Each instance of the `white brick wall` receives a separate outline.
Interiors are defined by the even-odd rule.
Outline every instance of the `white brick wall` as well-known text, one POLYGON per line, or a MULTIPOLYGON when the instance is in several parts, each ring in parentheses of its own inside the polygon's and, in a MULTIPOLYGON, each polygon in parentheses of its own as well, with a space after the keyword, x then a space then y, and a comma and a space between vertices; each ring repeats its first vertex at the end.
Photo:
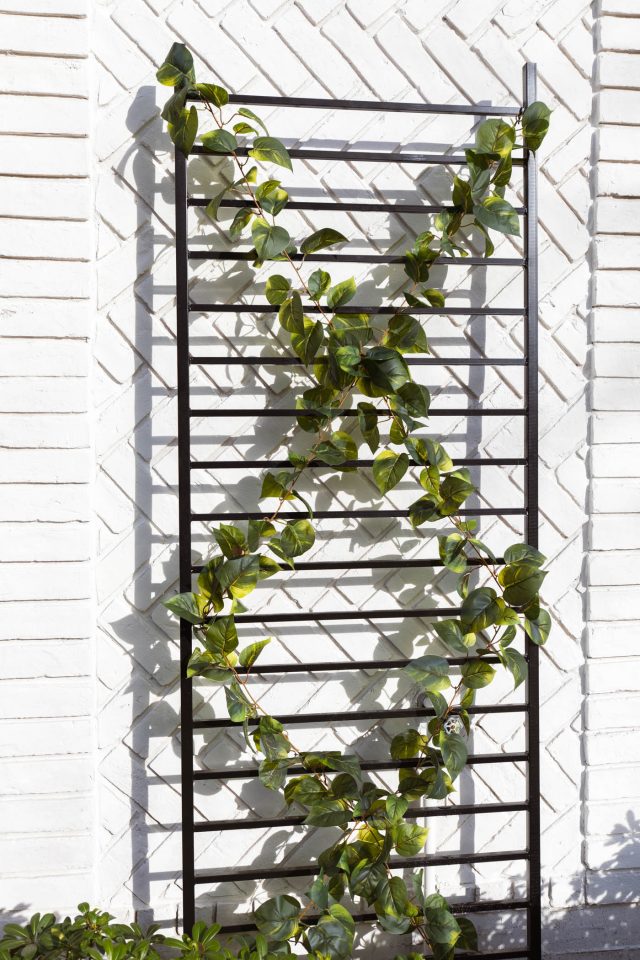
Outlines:
MULTIPOLYGON (((179 900, 176 636, 159 602, 176 576, 175 405, 171 159, 159 119, 154 70, 174 38, 182 38, 231 89, 321 96, 503 102, 520 97, 520 68, 525 57, 539 62, 540 96, 555 107, 541 172, 541 542, 551 561, 545 592, 557 626, 542 663, 543 841, 548 957, 624 960, 640 948, 638 923, 628 906, 640 886, 640 831, 634 807, 639 794, 637 734, 640 691, 636 635, 640 530, 639 349, 640 167, 638 9, 634 0, 601 0, 594 26, 587 0, 437 0, 215 0, 5 0, 1 15, 0 95, 5 109, 0 157, 0 327, 1 637, 0 807, 6 832, 0 840, 0 908, 23 915, 31 909, 70 908, 81 899, 96 899, 123 917, 136 909, 167 921, 179 900)), ((435 119, 420 123, 347 114, 326 122, 316 113, 300 121, 301 137, 428 144, 466 137, 466 128, 435 119)), ((409 603, 420 586, 381 578, 366 584, 281 589, 276 605, 385 605, 389 589, 403 589, 409 603)), ((359 167, 305 171, 303 188, 412 192, 414 171, 359 167)), ((370 695, 391 704, 398 695, 360 678, 352 686, 286 684, 292 710, 312 698, 316 709, 343 708, 370 695)), ((469 331, 433 321, 432 333, 494 356, 520 349, 518 325, 496 324, 469 331)), ((255 405, 284 394, 280 381, 246 381, 195 371, 203 402, 219 404, 237 388, 255 405)), ((234 846, 214 838, 201 863, 274 857, 273 839, 234 835, 234 846)), ((380 654, 390 642, 371 631, 317 635, 317 656, 356 643, 380 654)), ((503 771, 465 784, 469 799, 511 797, 522 781, 503 771)), ((518 871, 489 868, 461 879, 498 898, 517 886, 518 871)), ((510 423, 480 435, 480 450, 490 456, 511 455, 520 424, 510 423)), ((263 794, 236 794, 226 788, 212 797, 218 811, 272 810, 263 794)), ((477 728, 476 749, 510 749, 521 734, 507 723, 477 728)), ((474 842, 480 847, 521 838, 517 818, 504 832, 491 818, 477 819, 474 842)), ((521 402, 520 382, 489 376, 471 392, 521 402)), ((484 494, 496 505, 521 496, 521 477, 494 476, 484 494)), ((488 270, 484 296, 519 297, 520 287, 488 270)), ((469 843, 470 833, 437 823, 431 847, 469 843)), ((388 222, 345 221, 351 234, 362 230, 384 246, 388 222)), ((202 759, 234 762, 234 739, 216 738, 202 759)), ((255 452, 245 422, 237 424, 237 457, 255 452)), ((215 320, 193 330, 202 337, 228 335, 228 322, 215 320)), ((215 476, 197 497, 211 509, 221 497, 215 476)), ((444 890, 459 891, 461 877, 442 870, 433 878, 444 890)), ((245 286, 243 277, 220 279, 223 297, 245 286)), ((254 487, 233 488, 234 503, 249 504, 254 487)), ((257 455, 268 456, 274 444, 266 434, 257 455)), ((408 231, 398 224, 392 236, 400 248, 408 231)), ((291 634, 277 640, 296 656, 291 634)), ((285 117, 278 116, 273 129, 287 134, 285 117)), ((227 900, 241 902, 247 891, 237 890, 227 900)), ((434 185, 422 175, 425 196, 434 185)))
POLYGON ((3 256, 0 285, 0 564, 0 808, 2 812, 0 906, 8 915, 52 901, 61 910, 73 908, 79 899, 94 897, 95 800, 94 789, 95 616, 92 602, 94 575, 91 496, 90 405, 89 385, 92 269, 91 183, 88 177, 91 85, 88 61, 89 35, 85 1, 55 0, 4 4, 0 16, 0 96, 3 118, 0 157, 0 245, 3 256))

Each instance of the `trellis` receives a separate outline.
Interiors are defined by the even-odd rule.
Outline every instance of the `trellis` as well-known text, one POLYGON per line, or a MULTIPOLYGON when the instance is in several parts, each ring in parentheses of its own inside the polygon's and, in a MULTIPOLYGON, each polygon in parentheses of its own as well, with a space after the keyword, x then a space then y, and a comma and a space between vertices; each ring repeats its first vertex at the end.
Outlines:
MULTIPOLYGON (((263 513, 194 513, 191 503, 193 471, 238 468, 237 460, 192 460, 191 422, 194 417, 230 417, 240 411, 198 409, 191 405, 190 367, 221 364, 251 366, 300 364, 296 357, 193 355, 190 346, 190 316, 195 312, 273 313, 271 305, 193 303, 189 296, 189 269, 191 261, 251 259, 251 253, 190 249, 188 242, 188 210, 207 204, 209 199, 189 196, 186 157, 176 150, 175 165, 179 487, 179 541, 180 591, 191 591, 193 576, 200 570, 192 558, 192 526, 195 522, 261 518, 263 513)), ((525 477, 524 505, 520 508, 475 508, 460 512, 475 516, 523 516, 527 543, 536 548, 538 539, 537 232, 536 162, 533 153, 524 149, 523 168, 523 257, 466 258, 466 265, 522 267, 524 298, 523 307, 419 308, 412 313, 472 316, 518 316, 524 319, 524 347, 522 357, 501 359, 411 356, 409 365, 476 366, 520 366, 524 368, 524 406, 516 409, 446 410, 442 413, 475 416, 521 416, 524 424, 523 457, 457 459, 458 466, 523 466, 525 477)), ((541 958, 540 805, 538 647, 527 641, 529 670, 524 703, 497 703, 470 708, 470 714, 522 713, 526 723, 527 742, 525 751, 470 755, 471 766, 487 763, 524 763, 527 769, 527 798, 523 801, 410 808, 407 817, 420 818, 523 812, 527 815, 527 843, 521 850, 432 854, 391 861, 396 868, 523 860, 528 863, 528 891, 524 898, 455 905, 457 913, 527 912, 527 946, 484 954, 507 960, 541 958)), ((313 876, 315 865, 256 867, 217 865, 202 871, 195 871, 195 833, 262 827, 296 827, 305 819, 298 815, 250 820, 194 820, 194 786, 197 781, 247 779, 258 775, 241 768, 196 770, 194 763, 194 732, 233 726, 227 718, 199 720, 193 716, 192 684, 185 674, 192 649, 192 627, 182 619, 180 638, 181 660, 181 732, 183 915, 185 930, 194 922, 197 888, 203 884, 313 876)), ((231 96, 230 103, 325 110, 375 111, 381 113, 432 114, 477 117, 514 117, 536 100, 536 68, 526 63, 523 72, 523 105, 500 106, 356 101, 270 96, 231 96)), ((290 612, 235 616, 238 624, 383 620, 435 617, 455 613, 455 608, 435 608, 290 612)), ((305 146, 289 151, 292 158, 453 166, 466 164, 464 154, 313 149, 305 146)), ((377 721, 433 715, 428 707, 279 715, 285 725, 339 723, 356 719, 377 721)), ((256 672, 266 676, 307 672, 328 674, 358 669, 387 671, 404 663, 397 659, 262 665, 256 672)), ((329 210, 353 212, 432 213, 442 208, 431 205, 289 200, 288 209, 306 211, 329 210)), ((427 557, 406 560, 318 561, 296 563, 298 570, 374 569, 400 567, 439 567, 441 562, 427 557)), ((403 256, 344 253, 311 254, 306 261, 375 264, 403 263, 403 256)), ((402 517, 404 510, 315 511, 316 518, 402 517)), ((396 770, 404 761, 371 761, 361 764, 364 771, 396 770)), ((242 461, 247 468, 288 466, 288 461, 242 461)), ((260 416, 295 417, 297 410, 280 408, 260 411, 260 416)), ((383 308, 360 306, 342 312, 383 312, 383 308)), ((226 930, 252 930, 252 923, 235 923, 226 930)), ((250 201, 224 200, 222 206, 239 207, 250 201)), ((362 913, 356 918, 364 923, 376 917, 362 913)), ((370 466, 372 461, 358 460, 359 466, 370 466)))

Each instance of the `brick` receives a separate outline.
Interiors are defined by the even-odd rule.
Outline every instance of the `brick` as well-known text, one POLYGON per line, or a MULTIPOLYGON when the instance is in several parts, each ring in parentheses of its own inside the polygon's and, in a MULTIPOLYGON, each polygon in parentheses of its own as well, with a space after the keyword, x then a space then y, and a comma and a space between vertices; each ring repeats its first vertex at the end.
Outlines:
MULTIPOLYGON (((90 306, 87 301, 71 300, 64 301, 46 298, 19 298, 7 297, 0 301, 0 335, 4 337, 25 337, 65 338, 69 341, 74 338, 88 338, 91 329, 90 318, 90 306)), ((7 347, 8 341, 4 339, 3 348, 7 347)))
POLYGON ((6 484, 0 504, 0 521, 10 521, 32 522, 39 521, 65 523, 85 520, 89 515, 89 492, 88 485, 69 484, 33 484, 6 484))
POLYGON ((603 443, 634 443, 637 438, 635 431, 635 418, 620 416, 613 413, 595 413, 591 421, 591 439, 594 444, 603 443))
POLYGON ((591 320, 592 333, 591 340, 595 343, 615 342, 624 343, 634 343, 640 341, 640 310, 610 307, 605 308, 601 307, 592 309, 591 320))
POLYGON ((446 102, 458 96, 456 89, 440 68, 433 60, 420 41, 403 23, 399 18, 394 17, 376 31, 376 41, 404 74, 408 82, 415 86, 429 102, 446 102))
MULTIPOLYGON (((625 657, 638 655, 638 645, 637 640, 640 624, 636 621, 619 622, 608 623, 604 622, 589 624, 587 636, 587 649, 589 657, 597 658, 606 657, 625 657)), ((591 560, 596 559, 598 555, 591 553, 591 560)))
POLYGON ((27 14, 51 15, 72 17, 70 16, 85 17, 87 13, 87 0, 3 0, 2 5, 3 12, 27 14))
POLYGON ((93 467, 87 450, 66 449, 63 455, 57 450, 32 450, 0 448, 0 483, 7 484, 18 482, 31 483, 86 483, 91 478, 93 467))
POLYGON ((618 163, 600 162, 597 167, 597 191, 599 196, 634 197, 640 196, 640 186, 638 182, 637 169, 626 163, 618 163))
POLYGON ((92 607, 85 602, 73 601, 40 602, 31 604, 10 601, 2 604, 3 616, 0 620, 0 640, 20 640, 69 638, 73 639, 89 637, 92 633, 94 620, 92 607))
MULTIPOLYGON (((75 638, 57 639, 34 639, 30 637, 26 639, 0 640, 0 650, 3 660, 3 674, 16 680, 27 679, 84 677, 88 679, 94 670, 93 653, 89 641, 75 638)), ((62 616, 61 609, 70 617, 75 612, 80 623, 89 625, 89 617, 77 602, 64 601, 56 604, 44 603, 31 605, 37 615, 53 614, 52 626, 59 636, 64 636, 69 627, 62 616)), ((3 604, 3 615, 11 615, 11 609, 23 608, 24 614, 21 624, 22 632, 27 629, 29 615, 25 603, 15 604, 3 604)), ((39 633, 43 634, 48 631, 44 627, 39 633)))
POLYGON ((485 25, 498 5, 494 3, 482 5, 476 3, 472 0, 458 0, 445 16, 445 21, 452 25, 464 38, 468 37, 477 30, 480 26, 485 25))
POLYGON ((8 798, 0 798, 0 817, 7 833, 31 834, 44 832, 43 827, 52 826, 55 831, 88 832, 92 825, 93 812, 91 799, 87 796, 51 797, 38 797, 22 796, 19 804, 8 798))
POLYGON ((15 339, 4 339, 0 353, 0 376, 5 377, 85 377, 88 372, 88 349, 85 342, 59 339, 15 339))
MULTIPOLYGON (((600 343, 594 348, 593 357, 594 373, 596 377, 622 377, 629 378, 640 377, 640 345, 629 343, 624 346, 614 343, 600 343)), ((626 385, 633 390, 634 384, 631 382, 626 385)))
POLYGON ((475 59, 469 56, 467 44, 454 34, 451 30, 442 26, 436 28, 430 36, 429 51, 445 72, 450 71, 450 79, 463 93, 470 102, 475 102, 478 96, 478 90, 482 90, 482 98, 497 102, 504 102, 507 93, 506 88, 493 74, 475 59), (451 66, 455 64, 455 69, 451 66))
MULTIPOLYGON (((44 94, 48 97, 87 97, 89 85, 85 61, 54 57, 13 56, 5 54, 0 56, 0 93, 25 94, 44 94)), ((64 116, 67 105, 54 98, 51 105, 58 115, 64 116)), ((29 105, 25 102, 25 113, 29 114, 29 105)), ((39 128, 32 127, 29 133, 39 128)))
MULTIPOLYGON (((618 549, 623 550, 636 548, 640 538, 640 519, 635 516, 631 517, 619 516, 596 516, 591 519, 591 549, 596 550, 607 550, 618 549)), ((596 619, 609 619, 606 617, 596 619)))
POLYGON ((633 18, 623 18, 604 16, 599 19, 599 50, 609 50, 627 52, 640 52, 640 20, 633 18))
POLYGON ((640 199, 634 198, 621 199, 608 197, 600 197, 596 207, 596 228, 599 233, 628 234, 637 234, 640 230, 638 219, 640 212, 640 199))
POLYGON ((80 562, 61 562, 42 564, 38 562, 29 563, 29 569, 22 563, 2 562, 2 582, 0 586, 0 601, 75 599, 84 599, 92 596, 92 572, 87 564, 80 562))
MULTIPOLYGON (((597 237, 593 245, 594 259, 594 265, 600 271, 608 270, 635 269, 640 262, 640 236, 636 237, 611 235, 597 237)), ((633 293, 630 299, 633 300, 633 293)), ((629 306, 629 303, 622 306, 629 306)))
POLYGON ((81 412, 87 410, 87 384, 85 378, 69 378, 55 377, 33 378, 6 377, 0 379, 0 412, 20 412, 31 413, 35 412, 52 413, 81 412))
MULTIPOLYGON (((588 602, 589 620, 629 620, 635 618, 636 609, 634 598, 637 598, 637 587, 633 586, 595 587, 591 586, 588 596, 588 602)), ((631 518, 625 518, 629 525, 631 518)), ((591 523, 596 523, 595 518, 591 523)), ((623 544, 621 548, 627 546, 623 544)))
MULTIPOLYGON (((241 90, 256 73, 256 69, 238 44, 224 33, 218 23, 205 16, 191 4, 183 3, 173 10, 168 19, 168 25, 181 36, 188 37, 192 49, 214 73, 209 79, 217 80, 229 89, 241 90)), ((253 14, 249 13, 251 21, 255 23, 255 30, 259 29, 253 14)), ((301 69, 298 63, 295 76, 299 78, 301 69)), ((287 51, 287 62, 291 62, 291 54, 287 51)))
POLYGON ((591 410, 608 411, 640 410, 640 381, 618 378, 600 378, 593 381, 591 392, 591 410))
MULTIPOLYGON (((625 904, 635 905, 637 898, 638 873, 634 871, 622 871, 609 869, 601 872, 591 872, 587 874, 585 895, 587 904, 606 904, 610 903, 625 904)), ((631 956, 624 947, 621 952, 608 948, 605 955, 608 960, 625 960, 631 956)))
POLYGON ((614 763, 640 763, 640 740, 633 730, 621 730, 616 732, 608 731, 601 733, 587 733, 585 737, 586 756, 587 762, 590 766, 614 763))
POLYGON ((63 415, 53 414, 41 415, 7 414, 3 416, 3 445, 9 448, 30 449, 42 447, 49 448, 83 448, 89 445, 89 433, 87 419, 84 415, 70 414, 63 415))
MULTIPOLYGON (((612 696, 598 695, 589 697, 586 706, 586 729, 591 730, 610 729, 612 730, 633 727, 636 722, 638 708, 640 707, 640 695, 612 696)), ((611 795, 603 797, 589 797, 589 799, 610 799, 611 795)))
POLYGON ((598 159, 634 163, 640 161, 640 127, 632 128, 602 124, 598 132, 598 159))
POLYGON ((586 779, 586 792, 589 800, 603 800, 610 796, 612 784, 615 784, 617 796, 630 798, 640 796, 640 765, 636 766, 626 764, 622 767, 606 766, 588 769, 586 779))
POLYGON ((0 838, 0 856, 3 862, 4 876, 27 875, 36 876, 49 873, 50 869, 47 865, 53 862, 70 871, 90 868, 91 862, 92 844, 89 837, 68 835, 56 837, 43 836, 28 838, 0 838))
POLYGON ((585 118, 589 115, 591 107, 591 86, 588 80, 584 78, 569 59, 559 50, 555 40, 538 31, 533 35, 532 39, 524 44, 523 51, 528 60, 539 63, 539 77, 542 82, 549 85, 555 95, 577 118, 585 118))
MULTIPOLYGON (((93 709, 93 684, 83 677, 74 679, 64 678, 55 678, 43 680, 4 680, 0 682, 2 697, 0 708, 0 716, 3 720, 9 719, 90 717, 93 709)), ((36 753, 86 752, 86 743, 84 752, 79 743, 77 751, 49 749, 43 749, 32 751, 36 753)), ((85 741, 89 739, 87 730, 85 741)))
POLYGON ((21 53, 67 57, 86 57, 88 53, 88 32, 86 19, 47 17, 43 16, 33 17, 28 23, 28 31, 23 17, 1 13, 0 18, 0 34, 3 39, 3 51, 14 53, 21 53))
POLYGON ((91 279, 88 264, 81 265, 70 261, 22 260, 5 258, 4 269, 0 277, 0 296, 42 297, 47 296, 63 298, 88 298, 91 292, 91 279))
POLYGON ((160 65, 168 52, 174 39, 173 35, 164 27, 160 18, 150 17, 147 6, 140 0, 127 0, 118 4, 112 15, 112 19, 141 49, 144 53, 153 63, 160 65))
POLYGON ((597 96, 597 112, 601 122, 616 124, 637 125, 640 102, 640 91, 620 89, 610 90, 604 89, 597 96))
POLYGON ((92 538, 89 523, 75 522, 61 523, 31 522, 13 523, 9 521, 1 524, 0 529, 3 539, 0 549, 0 561, 12 561, 29 562, 35 559, 50 562, 88 560, 92 554, 92 538))
POLYGON ((74 179, 47 179, 43 178, 7 176, 0 178, 0 216, 24 218, 31 217, 58 220, 84 220, 90 217, 90 191, 88 183, 74 179))
MULTIPOLYGON (((615 553, 596 551, 592 551, 589 556, 588 563, 588 584, 593 585, 622 585, 640 583, 640 552, 632 551, 619 551, 615 553)), ((626 487, 617 481, 595 480, 592 486, 595 512, 616 512, 610 508, 615 505, 608 499, 609 495, 626 491, 626 487), (604 500, 602 506, 595 506, 596 500, 604 500), (612 482, 618 486, 611 487, 612 482)), ((632 485, 632 492, 640 487, 640 480, 632 485)), ((626 512, 621 502, 621 508, 618 512, 626 512)))
POLYGON ((640 88, 640 58, 636 54, 607 52, 598 54, 596 60, 598 81, 601 87, 640 88))
POLYGON ((40 259, 89 260, 92 253, 90 242, 90 229, 88 223, 79 221, 33 220, 12 218, 0 220, 0 244, 16 258, 40 259))
POLYGON ((91 787, 93 769, 91 760, 74 758, 28 758, 24 759, 5 759, 0 762, 0 796, 20 796, 24 794, 51 794, 85 792, 91 787))

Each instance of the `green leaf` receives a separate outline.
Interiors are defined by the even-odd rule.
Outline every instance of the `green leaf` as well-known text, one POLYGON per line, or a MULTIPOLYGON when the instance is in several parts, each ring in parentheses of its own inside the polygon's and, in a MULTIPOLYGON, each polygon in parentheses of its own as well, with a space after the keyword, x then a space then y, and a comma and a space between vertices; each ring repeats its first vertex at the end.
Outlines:
POLYGON ((450 686, 449 675, 449 664, 444 658, 431 655, 425 655, 412 661, 404 668, 410 677, 425 691, 433 691, 437 692, 446 689, 450 686))
POLYGON ((252 239, 259 258, 264 261, 275 258, 280 254, 289 246, 291 239, 287 231, 282 227, 270 225, 263 217, 255 217, 252 227, 252 239))
POLYGON ((177 124, 185 112, 187 95, 190 87, 185 83, 180 86, 170 97, 165 104, 161 113, 161 117, 170 124, 177 124))
POLYGON ((228 591, 231 597, 240 599, 250 593, 256 588, 259 571, 259 561, 257 556, 248 555, 228 560, 218 569, 217 574, 222 592, 228 591))
POLYGON ((163 602, 164 606, 177 616, 193 624, 198 624, 202 623, 204 618, 203 607, 198 595, 189 592, 177 595, 163 602))
POLYGON ((544 139, 548 131, 551 111, 544 103, 537 101, 528 106, 525 111, 522 118, 522 133, 524 142, 527 148, 535 152, 539 147, 544 139))
POLYGON ((549 635, 551 628, 551 617, 547 611, 538 608, 536 616, 529 616, 527 611, 525 610, 524 628, 527 635, 536 645, 544 645, 549 635))
POLYGON ((224 661, 225 657, 236 649, 238 642, 238 637, 234 619, 232 615, 226 615, 220 617, 208 624, 204 639, 204 643, 207 650, 219 659, 224 661))
POLYGON ((355 375, 356 371, 359 366, 361 357, 360 347, 352 345, 346 345, 337 348, 334 355, 340 369, 348 374, 355 375))
POLYGON ((454 652, 465 655, 476 640, 474 633, 467 633, 463 632, 460 621, 451 619, 449 620, 441 620, 433 623, 433 628, 440 639, 446 646, 454 652))
POLYGON ((411 728, 395 736, 392 740, 390 747, 390 754, 392 758, 397 760, 406 759, 412 759, 417 757, 427 749, 428 745, 428 738, 415 729, 411 728))
POLYGON ((332 904, 328 909, 328 913, 321 918, 316 925, 308 928, 305 933, 306 939, 313 956, 325 958, 332 960, 348 960, 352 955, 355 926, 354 922, 347 910, 339 904, 332 904))
POLYGON ((252 111, 249 108, 243 107, 236 112, 240 115, 253 121, 261 127, 268 136, 268 131, 265 125, 261 119, 252 111))
POLYGON ((282 305, 289 295, 291 284, 288 279, 280 275, 274 274, 267 279, 265 286, 265 294, 269 303, 273 305, 282 305))
POLYGON ((288 192, 280 188, 280 181, 274 180, 268 180, 261 184, 255 191, 256 198, 264 210, 275 217, 285 206, 289 198, 288 192))
POLYGON ((280 140, 269 136, 258 137, 254 140, 252 149, 248 151, 249 156, 257 160, 275 163, 292 171, 291 159, 287 150, 280 140))
POLYGON ((331 278, 328 272, 318 269, 311 274, 308 280, 307 284, 311 297, 316 301, 320 299, 328 289, 331 283, 331 278))
POLYGON ((458 512, 459 508, 469 496, 475 492, 475 487, 471 481, 469 471, 465 469, 460 469, 447 475, 442 481, 440 488, 440 494, 442 501, 439 505, 439 513, 443 516, 449 516, 458 512))
POLYGON ((491 118, 480 124, 476 132, 475 143, 475 148, 478 153, 495 154, 502 157, 511 153, 515 140, 515 131, 514 127, 497 118, 491 118))
POLYGON ((539 567, 546 561, 546 557, 536 549, 524 543, 520 543, 509 546, 503 553, 505 564, 524 563, 534 566, 539 567))
POLYGON ((524 682, 527 676, 528 668, 527 662, 524 656, 518 651, 511 648, 507 648, 502 651, 502 659, 504 664, 512 675, 514 680, 514 689, 524 682))
POLYGON ((291 479, 291 475, 284 470, 275 475, 270 472, 264 474, 261 488, 260 499, 271 498, 281 498, 287 500, 295 499, 295 495, 289 490, 287 485, 291 479))
POLYGON ((380 435, 378 425, 378 417, 374 405, 364 401, 357 403, 359 425, 362 436, 372 453, 375 453, 379 446, 380 442, 380 435))
POLYGON ((283 733, 283 727, 281 723, 274 718, 269 716, 262 716, 259 721, 258 728, 253 734, 253 738, 257 746, 265 755, 270 760, 282 760, 288 757, 290 746, 286 738, 283 733))
POLYGON ((441 308, 445 307, 445 296, 443 292, 433 288, 423 290, 423 293, 429 302, 433 307, 441 308))
POLYGON ((362 390, 369 395, 386 395, 397 392, 410 378, 408 366, 402 357, 396 350, 386 347, 373 347, 365 353, 362 359, 362 366, 366 375, 361 382, 362 390))
POLYGON ((344 431, 337 431, 331 434, 330 440, 322 442, 317 446, 316 453, 318 459, 332 466, 340 466, 347 461, 357 460, 357 446, 351 435, 344 431))
POLYGON ((335 285, 328 290, 326 298, 329 308, 334 310, 344 305, 354 298, 357 290, 355 279, 352 277, 335 285))
POLYGON ((423 496, 409 506, 409 518, 413 527, 417 527, 428 521, 438 518, 438 506, 432 497, 428 496, 423 496))
POLYGON ((196 138, 198 127, 198 116, 196 108, 192 105, 188 110, 183 110, 175 123, 168 123, 168 130, 171 138, 176 147, 187 157, 190 153, 196 138))
POLYGON ((387 346, 392 347, 404 353, 429 353, 429 348, 425 333, 419 321, 415 318, 406 314, 398 314, 390 320, 383 342, 387 346))
POLYGON ((493 229, 503 234, 520 236, 520 227, 518 215, 515 210, 509 202, 496 195, 490 195, 474 207, 474 214, 481 225, 488 229, 493 229))
POLYGON ((229 100, 229 94, 223 87, 210 83, 197 83, 195 86, 202 98, 218 107, 221 107, 227 104, 229 100))
POLYGON ((229 188, 225 187, 220 191, 210 200, 205 209, 205 213, 216 222, 218 220, 219 206, 226 193, 229 188))
POLYGON ((347 241, 347 239, 344 235, 333 229, 329 228, 323 228, 313 233, 303 241, 300 247, 301 252, 306 255, 347 241))
POLYGON ((315 541, 315 532, 311 523, 305 519, 295 521, 288 521, 284 528, 280 538, 282 546, 287 556, 292 557, 300 556, 309 550, 313 545, 315 541))
POLYGON ((235 240, 239 239, 242 233, 254 216, 254 214, 252 210, 245 208, 237 211, 231 224, 229 230, 229 232, 231 239, 235 240))
POLYGON ((195 77, 193 57, 187 47, 181 43, 173 43, 162 65, 156 75, 159 82, 166 85, 174 86, 179 82, 187 81, 191 83, 195 82, 195 77))
POLYGON ((391 831, 394 846, 397 852, 401 856, 412 856, 420 852, 423 848, 428 835, 428 829, 415 824, 401 822, 392 826, 391 831))
POLYGON ((473 660, 462 665, 461 670, 462 679, 465 686, 471 689, 479 689, 484 687, 491 683, 496 672, 494 667, 482 660, 473 660))
POLYGON ((541 585, 546 576, 546 572, 533 565, 521 563, 505 565, 498 573, 498 579, 503 588, 503 596, 506 603, 515 607, 524 607, 537 596, 541 585))
POLYGON ((213 534, 216 541, 222 552, 227 558, 231 558, 240 556, 247 550, 248 546, 246 539, 242 531, 235 526, 230 524, 222 524, 218 527, 213 529, 213 534))
POLYGON ((438 537, 440 558, 448 569, 456 573, 464 573, 467 566, 467 558, 465 553, 466 539, 458 533, 438 537))
POLYGON ((266 639, 252 643, 239 652, 239 661, 241 665, 247 669, 250 669, 256 661, 264 648, 270 643, 270 638, 266 638, 266 639))
POLYGON ((273 790, 281 790, 286 780, 289 764, 289 759, 282 759, 272 760, 267 758, 261 761, 259 767, 259 778, 262 784, 267 788, 273 790))
POLYGON ((428 461, 432 466, 436 466, 441 472, 447 472, 453 470, 453 463, 451 459, 443 446, 437 441, 426 439, 425 442, 428 461))
POLYGON ((238 145, 237 140, 234 135, 223 129, 217 129, 212 131, 209 131, 202 135, 201 140, 203 146, 208 152, 220 154, 229 154, 236 150, 238 145))
POLYGON ((457 778, 466 765, 468 753, 466 744, 463 738, 459 734, 453 733, 451 734, 443 734, 440 739, 440 746, 444 764, 448 771, 452 781, 457 778))
POLYGON ((402 819, 408 808, 408 802, 405 797, 394 794, 390 794, 386 799, 385 804, 385 808, 387 816, 389 819, 394 821, 402 819))
POLYGON ((409 465, 409 456, 405 453, 397 454, 388 450, 383 450, 375 459, 373 465, 373 478, 381 494, 385 494, 395 487, 401 481, 407 470, 409 465))
POLYGON ((291 334, 303 335, 304 331, 304 317, 302 304, 300 296, 297 291, 291 291, 289 297, 282 302, 278 315, 281 326, 291 334))
POLYGON ((501 613, 501 609, 497 601, 497 593, 491 588, 482 587, 471 591, 462 603, 461 612, 461 619, 464 625, 469 628, 469 632, 478 632, 496 623, 501 613))
POLYGON ((266 901, 254 912, 254 917, 258 930, 266 936, 279 941, 287 940, 297 933, 299 926, 298 919, 302 909, 300 903, 294 898, 288 895, 280 895, 266 901))
POLYGON ((229 685, 225 687, 225 692, 229 717, 233 723, 242 723, 250 717, 255 716, 255 709, 242 690, 237 680, 234 678, 229 685))
POLYGON ((323 344, 324 340, 324 330, 322 322, 319 320, 315 322, 304 316, 303 321, 303 333, 292 333, 291 338, 292 346, 295 352, 303 361, 306 365, 312 363, 323 344))

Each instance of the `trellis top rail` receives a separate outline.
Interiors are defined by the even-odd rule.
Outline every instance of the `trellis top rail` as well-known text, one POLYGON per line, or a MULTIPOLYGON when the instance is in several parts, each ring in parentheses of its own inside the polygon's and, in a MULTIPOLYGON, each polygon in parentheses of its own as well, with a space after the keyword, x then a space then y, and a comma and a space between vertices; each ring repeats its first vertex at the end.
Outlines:
MULTIPOLYGON (((249 105, 283 107, 297 107, 301 108, 393 113, 405 113, 482 116, 518 116, 524 108, 518 105, 468 104, 452 104, 378 101, 322 98, 291 97, 272 95, 232 94, 229 98, 229 103, 235 105, 249 105)), ((203 102, 198 95, 192 93, 186 98, 193 102, 203 102)))

